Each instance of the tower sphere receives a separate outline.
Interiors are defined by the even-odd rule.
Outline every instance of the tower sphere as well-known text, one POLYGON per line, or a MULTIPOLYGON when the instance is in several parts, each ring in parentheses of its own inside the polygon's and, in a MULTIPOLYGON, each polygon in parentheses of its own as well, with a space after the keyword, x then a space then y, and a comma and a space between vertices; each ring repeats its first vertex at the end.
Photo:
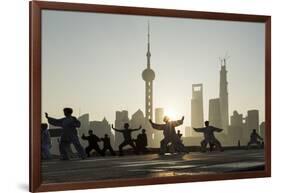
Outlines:
POLYGON ((144 81, 151 81, 155 79, 155 74, 153 70, 146 68, 148 69, 145 69, 142 73, 142 77, 144 81))

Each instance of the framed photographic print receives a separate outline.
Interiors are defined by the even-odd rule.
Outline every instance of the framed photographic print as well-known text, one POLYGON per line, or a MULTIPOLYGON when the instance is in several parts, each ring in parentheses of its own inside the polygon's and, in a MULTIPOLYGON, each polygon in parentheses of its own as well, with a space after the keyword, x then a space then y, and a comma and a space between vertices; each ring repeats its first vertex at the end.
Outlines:
POLYGON ((248 178, 267 177, 271 175, 271 16, 222 13, 131 7, 35 1, 30 1, 30 192, 50 191, 186 182, 248 178))

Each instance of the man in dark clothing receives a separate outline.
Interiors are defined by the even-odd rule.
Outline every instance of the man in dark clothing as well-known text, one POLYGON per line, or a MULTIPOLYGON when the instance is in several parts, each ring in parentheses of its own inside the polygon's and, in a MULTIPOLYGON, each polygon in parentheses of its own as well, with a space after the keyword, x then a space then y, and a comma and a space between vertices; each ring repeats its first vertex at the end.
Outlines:
POLYGON ((160 150, 159 154, 162 155, 164 155, 167 151, 168 148, 167 147, 169 143, 171 143, 174 149, 178 152, 183 152, 188 153, 181 141, 176 132, 175 127, 182 125, 184 120, 184 117, 182 117, 182 119, 176 121, 172 121, 168 118, 170 117, 165 116, 163 120, 166 123, 162 124, 157 124, 152 122, 152 120, 149 120, 151 124, 152 128, 156 129, 157 130, 161 130, 163 131, 164 139, 161 140, 160 145, 160 150))
POLYGON ((202 132, 204 134, 204 138, 201 142, 201 148, 202 152, 206 152, 206 148, 209 143, 210 146, 210 150, 212 151, 214 147, 215 147, 221 151, 223 151, 221 144, 217 138, 215 137, 214 132, 220 132, 224 129, 217 128, 209 125, 209 121, 205 121, 205 126, 207 127, 199 128, 192 128, 197 132, 202 132))
POLYGON ((72 143, 73 144, 81 159, 85 159, 86 155, 82 146, 79 141, 78 134, 76 128, 80 128, 80 122, 76 117, 72 116, 73 110, 70 108, 65 108, 63 109, 65 117, 60 119, 58 119, 52 118, 48 116, 48 113, 44 113, 47 119, 49 124, 56 126, 62 127, 62 134, 60 138, 59 151, 60 149, 61 159, 64 160, 69 160, 69 158, 66 149, 67 146, 72 143))
POLYGON ((258 134, 256 131, 256 129, 253 129, 252 134, 251 132, 250 140, 247 146, 248 149, 250 146, 250 145, 254 144, 258 144, 256 145, 261 146, 262 143, 261 143, 263 140, 263 138, 259 135, 258 134))
POLYGON ((82 138, 83 140, 87 140, 89 145, 85 148, 86 153, 88 157, 90 157, 90 153, 93 149, 98 153, 103 156, 104 154, 99 147, 98 142, 102 141, 95 135, 94 135, 92 130, 89 130, 88 132, 89 136, 85 136, 83 133, 82 138))
POLYGON ((146 153, 148 151, 146 147, 148 145, 147 140, 146 130, 144 129, 142 129, 142 133, 137 136, 136 142, 136 146, 137 152, 146 153))
POLYGON ((105 156, 106 151, 109 150, 112 156, 115 156, 116 155, 111 145, 110 140, 110 139, 106 133, 104 136, 104 138, 101 138, 101 141, 103 141, 103 147, 102 151, 105 156))
POLYGON ((138 153, 135 146, 133 139, 132 141, 131 133, 133 132, 141 129, 141 125, 138 129, 131 129, 129 128, 129 124, 127 123, 124 124, 124 129, 122 130, 116 129, 112 124, 112 129, 123 134, 124 140, 119 146, 119 152, 121 157, 123 155, 123 151, 122 151, 124 146, 129 145, 133 148, 136 154, 138 153))

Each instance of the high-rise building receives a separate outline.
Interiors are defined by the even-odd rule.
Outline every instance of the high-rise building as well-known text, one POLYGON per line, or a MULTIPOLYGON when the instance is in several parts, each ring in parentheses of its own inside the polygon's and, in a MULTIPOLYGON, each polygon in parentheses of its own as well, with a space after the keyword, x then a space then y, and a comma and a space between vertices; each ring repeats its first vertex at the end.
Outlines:
MULTIPOLYGON (((130 122, 130 127, 133 129, 139 128, 140 124, 142 127, 142 128, 146 129, 145 126, 145 118, 143 113, 140 109, 136 111, 132 116, 130 122)), ((132 136, 135 140, 137 137, 137 135, 142 131, 137 131, 139 132, 132 132, 132 136)))
POLYGON ((257 110, 250 110, 247 112, 246 123, 245 134, 242 135, 247 136, 247 138, 249 138, 251 133, 254 130, 252 129, 256 129, 257 133, 259 130, 259 111, 257 110))
POLYGON ((265 122, 262 122, 260 125, 259 133, 262 138, 265 138, 265 122))
MULTIPOLYGON (((205 126, 204 125, 203 106, 203 85, 201 84, 192 84, 192 90, 191 109, 191 127, 196 128, 205 126)), ((197 136, 201 134, 196 133, 198 132, 192 131, 192 136, 197 136)))
POLYGON ((241 145, 241 143, 245 143, 243 135, 244 126, 243 119, 243 115, 238 113, 237 111, 234 111, 233 114, 230 119, 230 125, 228 129, 228 135, 229 141, 231 145, 237 145, 239 140, 241 145))
POLYGON ((218 98, 214 98, 216 99, 210 99, 209 102, 209 119, 210 125, 214 126, 218 128, 221 128, 222 127, 221 123, 221 119, 220 104, 220 99, 218 98))
POLYGON ((92 132, 99 137, 102 138, 106 133, 111 139, 112 144, 114 141, 113 137, 114 138, 113 134, 111 130, 111 126, 108 121, 107 121, 105 117, 103 120, 99 121, 90 121, 90 129, 94 131, 92 132))
MULTIPOLYGON (((163 124, 164 122, 163 123, 164 115, 164 108, 156 108, 155 111, 155 123, 159 124, 163 124)), ((163 133, 161 131, 153 130, 153 140, 154 146, 159 146, 160 142, 161 141, 163 137, 163 133)))
MULTIPOLYGON (((116 111, 115 126, 116 129, 124 129, 124 125, 125 123, 129 123, 128 111, 124 110, 122 111, 116 111)), ((114 132, 115 134, 115 143, 114 147, 117 148, 118 148, 118 147, 123 141, 123 137, 122 133, 118 132, 114 132)))
POLYGON ((222 130, 223 128, 226 134, 228 129, 229 123, 229 116, 228 91, 227 73, 226 66, 226 59, 223 59, 222 61, 220 73, 220 88, 219 92, 220 104, 221 120, 222 126, 222 130))
POLYGON ((151 64, 150 57, 151 59, 150 46, 150 34, 149 23, 148 25, 148 36, 147 51, 146 55, 147 59, 147 67, 142 73, 142 77, 145 82, 145 117, 148 121, 149 119, 153 120, 153 81, 155 78, 155 74, 153 70, 151 68, 151 64))

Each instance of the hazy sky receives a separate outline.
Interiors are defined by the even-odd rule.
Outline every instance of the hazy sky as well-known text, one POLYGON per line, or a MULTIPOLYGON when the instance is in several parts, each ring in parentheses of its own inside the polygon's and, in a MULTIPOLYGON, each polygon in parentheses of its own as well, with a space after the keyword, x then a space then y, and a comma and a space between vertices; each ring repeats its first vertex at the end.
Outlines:
POLYGON ((156 75, 154 82, 154 108, 161 107, 175 112, 177 116, 186 116, 184 125, 190 125, 191 85, 195 83, 203 83, 204 106, 204 119, 208 119, 208 105, 209 99, 219 97, 219 76, 220 66, 219 57, 224 57, 227 52, 230 57, 227 62, 229 99, 229 115, 235 110, 246 115, 247 109, 260 109, 260 120, 264 120, 265 79, 264 70, 265 26, 261 23, 237 22, 156 17, 120 15, 61 11, 54 11, 44 10, 42 17, 42 118, 44 112, 48 112, 51 116, 62 116, 62 110, 64 106, 73 107, 75 116, 90 112, 90 120, 101 120, 104 116, 112 123, 115 119, 115 111, 126 109, 131 115, 140 108, 144 111, 145 95, 144 97, 145 86, 140 73, 146 68, 147 36, 147 24, 149 19, 151 35, 151 66, 156 75))

